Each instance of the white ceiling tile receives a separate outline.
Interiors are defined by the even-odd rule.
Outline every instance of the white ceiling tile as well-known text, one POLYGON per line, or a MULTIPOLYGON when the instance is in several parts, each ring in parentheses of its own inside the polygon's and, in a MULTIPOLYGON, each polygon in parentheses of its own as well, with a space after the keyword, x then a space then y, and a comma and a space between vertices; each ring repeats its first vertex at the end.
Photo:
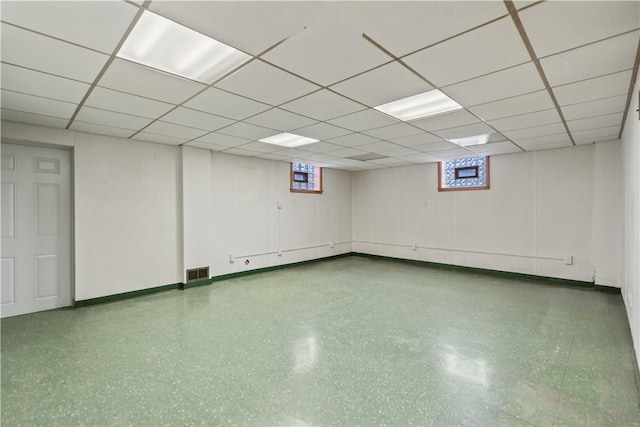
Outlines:
POLYGON ((597 137, 582 139, 575 140, 577 146, 578 145, 584 145, 602 142, 604 142, 619 141, 618 134, 617 132, 613 132, 613 128, 611 133, 609 135, 597 137))
POLYGON ((210 88, 203 92, 184 104, 184 106, 190 108, 233 119, 241 120, 272 108, 268 105, 258 102, 214 88, 210 88))
POLYGON ((162 117, 162 121, 168 122, 185 126, 212 131, 216 130, 234 123, 234 121, 226 118, 183 107, 179 107, 162 117))
POLYGON ((133 134, 134 132, 128 129, 119 128, 117 127, 107 126, 91 123, 84 122, 76 119, 72 124, 69 129, 88 133, 118 137, 123 138, 127 138, 133 134))
POLYGON ((551 87, 604 75, 633 68, 640 31, 630 33, 541 59, 542 65, 551 87))
POLYGON ((415 149, 422 152, 434 153, 439 151, 450 150, 460 148, 458 145, 451 143, 447 141, 438 142, 416 146, 412 147, 415 149))
POLYGON ((512 143, 507 141, 503 141, 505 142, 500 142, 478 145, 467 147, 468 150, 484 155, 500 154, 504 154, 522 152, 522 150, 512 143))
POLYGON ((531 62, 491 74, 446 87, 443 92, 459 103, 465 106, 471 106, 485 103, 532 92, 543 89, 544 85, 536 68, 531 62))
POLYGON ((305 29, 273 50, 264 55, 265 60, 290 70, 297 74, 320 84, 326 86, 389 61, 389 57, 362 37, 362 31, 351 22, 348 17, 342 16, 333 10, 336 6, 327 3, 316 10, 317 15, 315 20, 307 24, 305 29))
POLYGON ((301 128, 296 130, 296 133, 302 136, 308 137, 320 140, 324 140, 337 137, 346 135, 351 133, 351 131, 335 126, 325 123, 317 123, 307 127, 301 128))
POLYGON ((266 128, 259 126, 254 125, 247 123, 242 123, 238 122, 230 126, 221 129, 216 132, 232 136, 234 136, 251 140, 256 140, 261 139, 278 134, 279 132, 276 130, 266 128))
POLYGON ((161 121, 156 121, 143 130, 146 133, 150 133, 189 140, 198 138, 209 132, 205 130, 182 126, 161 121))
POLYGON ((344 116, 328 121, 329 123, 358 132, 389 125, 396 123, 398 123, 398 121, 371 109, 370 109, 344 116))
POLYGON ((343 136, 329 139, 328 142, 346 147, 356 147, 362 145, 368 144, 379 141, 378 139, 363 134, 357 133, 347 135, 343 136))
POLYGON ((545 125, 534 127, 503 132, 504 135, 515 142, 521 139, 537 137, 548 135, 562 134, 566 134, 566 130, 563 123, 557 123, 553 124, 545 125))
POLYGON ((626 105, 627 95, 621 95, 588 102, 570 105, 562 107, 563 114, 566 120, 572 120, 609 114, 624 111, 626 105))
POLYGON ((246 150, 239 148, 231 148, 224 151, 225 154, 231 154, 241 156, 250 157, 254 157, 259 155, 262 153, 254 151, 246 150))
POLYGON ((85 105, 107 110, 144 117, 152 118, 156 118, 171 110, 174 106, 166 103, 136 96, 99 87, 95 87, 91 94, 86 100, 85 105))
POLYGON ((329 154, 314 154, 306 156, 306 158, 312 161, 323 162, 330 161, 336 159, 336 157, 329 154))
POLYGON ((571 120, 567 122, 569 128, 572 132, 591 129, 607 127, 614 126, 621 126, 622 122, 623 112, 587 118, 583 119, 571 120))
POLYGON ((184 144, 187 146, 210 150, 216 152, 222 151, 227 149, 230 147, 226 146, 223 146, 196 141, 191 141, 184 144))
POLYGON ((1 113, 1 120, 11 121, 59 128, 65 128, 68 123, 68 119, 64 119, 57 117, 28 113, 20 111, 10 110, 2 108, 1 113))
POLYGON ((593 139, 600 137, 608 137, 613 135, 617 136, 620 131, 620 125, 615 125, 617 126, 612 126, 599 128, 595 129, 583 130, 572 132, 572 136, 577 140, 593 139))
POLYGON ((256 158, 260 158, 261 159, 277 161, 284 162, 289 162, 291 159, 289 157, 281 156, 274 154, 269 153, 271 154, 264 154, 256 156, 256 158))
POLYGON ((521 145, 523 149, 528 152, 533 151, 547 150, 551 149, 568 148, 572 146, 572 143, 568 140, 562 142, 558 142, 546 144, 525 145, 521 145))
POLYGON ((486 121, 507 117, 515 115, 529 113, 554 108, 553 102, 547 90, 545 89, 536 92, 478 105, 468 108, 473 112, 486 121))
POLYGON ((480 120, 472 114, 465 110, 459 110, 452 112, 417 120, 411 121, 411 124, 428 131, 438 130, 470 124, 479 122, 480 120))
POLYGON ((139 8, 124 2, 108 1, 8 1, 2 3, 2 20, 35 31, 110 54, 112 53, 136 14, 139 8))
POLYGON ((528 147, 540 145, 561 144, 565 144, 572 145, 571 141, 567 133, 565 131, 564 133, 534 137, 525 137, 512 140, 517 144, 523 148, 528 150, 528 147))
POLYGON ((269 153, 281 150, 283 147, 258 141, 254 141, 247 144, 242 145, 238 147, 239 149, 252 151, 262 153, 269 153))
POLYGON ((312 155, 313 153, 301 148, 289 148, 281 150, 280 150, 274 153, 277 155, 287 158, 301 158, 308 155, 312 155))
POLYGON ((386 126, 371 130, 363 132, 367 135, 382 139, 397 139, 403 137, 415 135, 424 133, 423 131, 413 126, 409 125, 405 123, 397 123, 392 125, 386 126))
POLYGON ((424 133, 420 134, 391 140, 395 143, 403 146, 412 147, 436 142, 440 142, 443 140, 436 135, 430 134, 432 133, 424 133))
POLYGON ((75 120, 78 120, 97 125, 112 127, 117 124, 116 127, 129 130, 129 136, 133 133, 132 131, 140 130, 151 122, 153 119, 119 113, 116 112, 93 108, 85 105, 80 110, 75 120))
POLYGON ((382 153, 386 151, 402 148, 395 144, 389 142, 383 141, 379 141, 381 142, 376 142, 359 146, 356 148, 365 152, 382 153))
POLYGON ((380 105, 431 90, 434 88, 404 67, 396 62, 392 62, 383 66, 356 76, 337 84, 331 86, 331 89, 348 97, 371 107, 380 105))
POLYGON ((443 138, 448 140, 453 139, 463 138, 471 136, 484 135, 495 133, 495 130, 483 123, 478 123, 474 124, 447 129, 436 131, 434 133, 439 136, 443 138))
POLYGON ((176 146, 181 144, 187 141, 187 140, 183 138, 179 138, 168 136, 149 133, 143 132, 139 133, 130 139, 133 139, 148 142, 150 142, 176 146))
POLYGON ((399 156, 400 159, 408 161, 414 163, 432 163, 437 162, 440 160, 439 159, 431 155, 424 153, 420 153, 415 155, 399 156))
POLYGON ((359 111, 367 108, 366 107, 342 96, 325 89, 323 89, 288 103, 281 106, 283 109, 322 121, 359 111))
POLYGON ((327 153, 338 150, 344 149, 344 147, 340 145, 333 144, 321 141, 316 143, 305 145, 305 150, 315 153, 327 153))
POLYGON ((541 57, 596 41, 640 27, 640 3, 633 1, 549 1, 519 12, 520 17, 537 56, 541 57))
POLYGON ((66 119, 70 119, 75 111, 77 104, 53 100, 6 90, 3 89, 1 98, 2 108, 31 113, 44 115, 66 119))
POLYGON ((560 116, 555 108, 545 110, 532 113, 523 114, 490 121, 488 123, 499 131, 506 131, 531 127, 562 122, 560 116))
POLYGON ((98 85, 104 87, 130 93, 136 95, 175 104, 181 103, 206 87, 205 85, 175 76, 130 62, 120 58, 116 58, 98 83, 98 85))
POLYGON ((79 103, 90 86, 88 84, 35 71, 2 63, 0 72, 1 78, 1 88, 52 99, 76 103, 79 103))
POLYGON ((387 156, 399 158, 405 156, 413 156, 415 155, 422 154, 420 151, 413 149, 405 147, 400 147, 393 149, 385 151, 384 150, 384 155, 388 155, 387 156))
POLYGON ((385 166, 391 166, 395 167, 406 166, 411 165, 411 163, 407 161, 399 159, 391 158, 382 158, 384 159, 380 159, 368 161, 370 163, 372 163, 385 166))
POLYGON ((3 62, 53 74, 85 82, 92 83, 108 59, 106 55, 18 28, 2 23, 1 28, 1 49, 3 62))
POLYGON ((216 145, 217 146, 233 147, 237 147, 246 144, 252 140, 218 133, 214 132, 199 138, 197 142, 216 145))
POLYGON ((380 1, 382 2, 337 2, 344 16, 349 16, 360 30, 365 33, 396 55, 401 56, 482 24, 503 15, 508 14, 503 2, 452 1, 410 2, 380 1))
POLYGON ((162 15, 231 46, 255 55, 274 45, 278 42, 288 37, 294 36, 313 20, 316 6, 313 2, 259 2, 213 1, 209 2, 199 1, 155 1, 150 4, 150 9, 162 15), (212 17, 215 17, 215 25, 212 25, 212 17))
POLYGON ((299 97, 319 89, 319 87, 300 78, 272 66, 261 61, 257 60, 250 63, 242 69, 216 85, 216 87, 262 102, 272 105, 278 105, 299 97))
POLYGON ((278 108, 275 108, 244 120, 249 123, 265 127, 282 131, 291 131, 295 129, 312 125, 316 123, 316 121, 278 108))
POLYGON ((431 154, 442 160, 454 159, 458 158, 471 157, 476 154, 466 149, 458 147, 453 149, 436 151, 431 154))
POLYGON ((350 148, 344 148, 334 151, 331 152, 331 155, 335 157, 341 157, 343 158, 365 154, 366 152, 358 149, 350 148))
POLYGON ((419 52, 403 58, 404 61, 437 87, 441 87, 530 61, 531 58, 511 18, 508 16, 493 23, 463 34, 419 52))
POLYGON ((596 100, 613 96, 626 94, 629 89, 632 71, 628 70, 622 72, 556 87, 552 89, 560 106, 596 100))

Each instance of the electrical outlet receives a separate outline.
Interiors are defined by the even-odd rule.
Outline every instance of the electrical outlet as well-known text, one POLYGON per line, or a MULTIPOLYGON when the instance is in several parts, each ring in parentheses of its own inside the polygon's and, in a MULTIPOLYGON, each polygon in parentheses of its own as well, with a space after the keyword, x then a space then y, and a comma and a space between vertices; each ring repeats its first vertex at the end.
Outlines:
POLYGON ((573 263, 573 257, 571 256, 565 256, 564 261, 565 264, 568 265, 572 265, 573 263))
POLYGON ((229 261, 230 263, 234 263, 235 261, 235 256, 232 254, 230 254, 229 257, 229 261))
POLYGON ((413 251, 416 251, 417 249, 417 243, 413 243, 412 248, 413 251))
POLYGON ((282 256, 283 254, 282 249, 280 248, 278 248, 278 256, 282 256))
POLYGON ((280 201, 277 201, 277 209, 282 209, 282 205, 280 201))
POLYGON ((330 243, 330 248, 334 248, 334 246, 335 246, 333 242, 330 243))

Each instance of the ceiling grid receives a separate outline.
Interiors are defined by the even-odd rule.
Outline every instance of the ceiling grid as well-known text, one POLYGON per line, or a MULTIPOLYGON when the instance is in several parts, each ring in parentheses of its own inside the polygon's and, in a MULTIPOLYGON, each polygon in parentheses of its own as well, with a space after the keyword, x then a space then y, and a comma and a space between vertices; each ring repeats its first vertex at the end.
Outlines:
POLYGON ((504 1, 344 2, 130 1, 23 2, 3 0, 1 23, 2 119, 163 144, 192 146, 230 154, 282 161, 304 161, 321 166, 353 171, 416 164, 478 154, 497 155, 618 140, 627 114, 640 59, 640 3, 627 1, 521 2, 504 1), (117 55, 143 13, 154 14, 249 55, 248 61, 210 83, 179 76, 124 59, 117 55), (437 89, 462 106, 455 112, 403 121, 379 112, 375 107, 437 89), (285 132, 320 141, 294 148, 276 146, 259 141, 285 132), (480 145, 461 146, 458 142, 481 134, 486 137, 480 145))

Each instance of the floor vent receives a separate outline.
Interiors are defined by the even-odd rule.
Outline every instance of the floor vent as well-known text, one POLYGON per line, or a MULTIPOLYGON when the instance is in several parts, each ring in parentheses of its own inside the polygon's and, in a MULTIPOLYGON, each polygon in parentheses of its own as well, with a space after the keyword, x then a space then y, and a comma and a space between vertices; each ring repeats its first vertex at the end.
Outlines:
POLYGON ((189 269, 186 271, 187 275, 187 282, 195 281, 196 280, 208 279, 209 277, 209 267, 200 267, 202 268, 189 269))

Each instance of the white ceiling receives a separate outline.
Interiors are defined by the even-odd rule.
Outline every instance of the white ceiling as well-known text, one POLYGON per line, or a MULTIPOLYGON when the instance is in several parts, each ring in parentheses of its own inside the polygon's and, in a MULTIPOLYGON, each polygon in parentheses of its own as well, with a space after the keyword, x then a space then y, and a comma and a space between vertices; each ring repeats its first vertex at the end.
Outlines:
POLYGON ((1 54, 2 119, 165 144, 193 146, 238 155, 285 161, 297 160, 350 171, 400 166, 479 154, 495 155, 563 147, 618 139, 627 109, 636 67, 640 34, 640 1, 551 1, 541 2, 459 1, 367 2, 163 1, 139 2, 117 1, 1 1, 1 54), (253 61, 232 75, 209 86, 114 57, 118 48, 143 7, 252 55, 253 61), (404 123, 376 111, 372 107, 437 88, 464 106, 464 110, 404 123), (318 139, 319 143, 287 150, 257 141, 284 131, 318 139), (446 140, 491 133, 489 144, 462 148, 446 140), (362 162, 350 158, 372 152, 386 157, 362 162))

